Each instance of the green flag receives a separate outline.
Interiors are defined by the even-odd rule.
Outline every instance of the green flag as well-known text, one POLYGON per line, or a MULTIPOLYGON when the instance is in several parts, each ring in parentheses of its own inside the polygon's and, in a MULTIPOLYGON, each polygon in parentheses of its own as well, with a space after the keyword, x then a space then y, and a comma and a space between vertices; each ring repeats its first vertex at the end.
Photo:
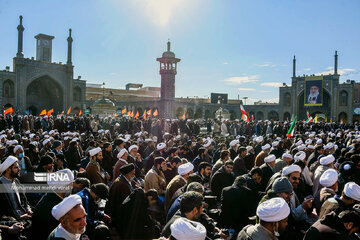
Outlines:
POLYGON ((294 135, 295 125, 296 120, 297 116, 296 115, 288 131, 288 137, 290 137, 294 135))

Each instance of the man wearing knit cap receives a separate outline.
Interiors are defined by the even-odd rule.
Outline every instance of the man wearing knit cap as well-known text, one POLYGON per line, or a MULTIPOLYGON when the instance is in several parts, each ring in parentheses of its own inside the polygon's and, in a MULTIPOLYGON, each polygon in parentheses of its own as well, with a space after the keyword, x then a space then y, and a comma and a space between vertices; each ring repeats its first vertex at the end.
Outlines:
POLYGON ((282 154, 282 158, 280 159, 276 159, 275 161, 275 165, 273 169, 275 173, 278 172, 279 172, 285 167, 291 164, 290 163, 290 162, 293 158, 291 154, 287 152, 286 152, 282 154))
POLYGON ((338 191, 338 172, 334 169, 328 169, 321 175, 320 180, 320 185, 324 188, 320 188, 322 189, 316 193, 314 202, 316 209, 318 216, 322 205, 326 200, 335 196, 337 191, 338 191))
POLYGON ((178 169, 178 174, 180 175, 175 176, 168 184, 166 188, 165 197, 165 211, 167 212, 170 207, 170 202, 172 198, 174 193, 180 188, 186 185, 189 175, 193 173, 193 171, 194 167, 192 163, 187 163, 180 165, 178 169))
POLYGON ((90 188, 85 188, 81 191, 76 194, 81 197, 83 206, 86 211, 87 217, 86 215, 87 226, 86 233, 91 239, 96 233, 98 231, 99 225, 103 225, 106 229, 107 228, 102 221, 109 223, 111 219, 108 215, 102 212, 98 208, 98 204, 102 199, 105 200, 108 198, 109 189, 108 186, 102 183, 98 183, 90 186, 90 188))
POLYGON ((173 224, 172 223, 170 227, 171 231, 171 236, 176 239, 179 240, 190 240, 188 239, 197 240, 204 240, 206 237, 206 230, 204 226, 201 223, 189 220, 185 218, 181 217, 181 218, 176 219, 173 224))
POLYGON ((103 170, 99 163, 102 159, 103 158, 102 153, 100 146, 89 151, 90 158, 90 162, 88 164, 86 168, 86 171, 91 184, 102 183, 106 184, 109 179, 110 181, 110 176, 103 170))
POLYGON ((321 186, 319 182, 321 176, 326 170, 335 168, 334 164, 335 158, 332 154, 320 158, 320 166, 318 166, 314 174, 313 181, 313 195, 315 195, 317 191, 321 190, 321 186))
POLYGON ((264 159, 264 164, 261 165, 260 168, 261 169, 263 174, 262 177, 262 188, 264 191, 266 187, 270 178, 271 178, 274 173, 273 168, 275 165, 276 156, 272 154, 268 156, 264 159))
POLYGON ((81 197, 78 195, 71 195, 63 199, 58 205, 54 206, 52 210, 52 214, 56 220, 61 221, 57 228, 56 228, 49 234, 48 240, 62 239, 69 240, 76 240, 80 239, 81 235, 85 232, 87 223, 86 222, 86 214, 85 210, 82 205, 81 197))
POLYGON ((285 200, 281 198, 277 197, 266 201, 260 204, 257 209, 256 213, 260 220, 258 224, 254 225, 249 225, 243 228, 239 234, 237 239, 255 239, 253 240, 271 239, 276 240, 279 235, 284 231, 288 224, 287 222, 290 211, 289 207, 285 200))
POLYGON ((255 166, 260 166, 264 163, 264 159, 269 155, 270 149, 271 148, 270 144, 266 144, 261 147, 262 151, 256 156, 255 161, 255 166))
POLYGON ((114 225, 118 228, 120 223, 118 220, 121 215, 121 204, 125 199, 127 197, 134 191, 134 189, 138 187, 134 181, 135 177, 135 168, 134 164, 130 163, 125 165, 120 168, 121 174, 115 181, 111 184, 109 192, 109 198, 106 204, 105 209, 105 213, 110 216, 114 225))
POLYGON ((349 182, 345 184, 344 189, 341 194, 341 196, 336 195, 333 197, 326 200, 321 207, 319 218, 320 219, 321 218, 332 211, 333 211, 337 214, 344 210, 348 210, 355 204, 359 202, 360 202, 360 186, 354 182, 349 182))

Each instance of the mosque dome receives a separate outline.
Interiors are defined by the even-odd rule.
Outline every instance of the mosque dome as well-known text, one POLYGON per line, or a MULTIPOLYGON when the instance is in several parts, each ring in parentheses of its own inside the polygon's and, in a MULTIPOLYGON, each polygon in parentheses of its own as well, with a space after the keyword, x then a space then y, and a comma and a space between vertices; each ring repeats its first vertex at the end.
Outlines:
POLYGON ((174 54, 171 50, 170 52, 170 41, 168 41, 167 44, 167 51, 162 54, 162 57, 165 58, 175 58, 175 52, 174 54))
POLYGON ((170 51, 167 51, 163 53, 162 56, 164 58, 175 58, 175 54, 174 53, 170 51))
POLYGON ((115 105, 111 100, 104 97, 103 97, 100 99, 96 100, 93 104, 93 106, 102 107, 115 107, 115 105))
POLYGON ((102 98, 97 100, 93 103, 91 107, 93 115, 94 114, 98 114, 103 116, 110 115, 114 114, 116 110, 116 106, 115 106, 114 102, 104 96, 102 98))

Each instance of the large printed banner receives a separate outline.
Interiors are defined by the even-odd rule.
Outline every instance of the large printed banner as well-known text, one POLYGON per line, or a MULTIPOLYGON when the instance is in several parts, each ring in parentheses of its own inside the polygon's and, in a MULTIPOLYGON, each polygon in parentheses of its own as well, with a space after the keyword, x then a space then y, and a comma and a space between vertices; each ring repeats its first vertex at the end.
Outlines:
POLYGON ((323 76, 308 76, 310 77, 305 77, 305 85, 304 104, 306 106, 322 106, 323 102, 323 76))

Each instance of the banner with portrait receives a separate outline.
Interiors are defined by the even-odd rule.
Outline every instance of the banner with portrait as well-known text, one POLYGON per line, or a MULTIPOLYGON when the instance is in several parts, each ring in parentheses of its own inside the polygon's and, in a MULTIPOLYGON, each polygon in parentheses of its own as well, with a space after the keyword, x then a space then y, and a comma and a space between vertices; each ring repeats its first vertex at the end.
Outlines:
POLYGON ((305 81, 304 100, 304 105, 307 106, 322 106, 323 102, 323 76, 308 76, 310 77, 305 77, 305 81))

